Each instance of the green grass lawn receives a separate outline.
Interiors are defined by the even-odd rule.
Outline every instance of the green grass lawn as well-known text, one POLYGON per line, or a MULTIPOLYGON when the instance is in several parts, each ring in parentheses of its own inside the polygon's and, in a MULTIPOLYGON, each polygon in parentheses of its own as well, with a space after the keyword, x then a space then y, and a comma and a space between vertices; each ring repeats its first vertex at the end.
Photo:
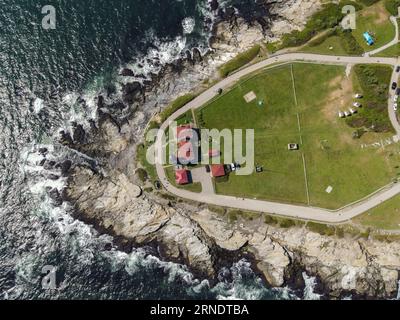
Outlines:
POLYGON ((390 15, 385 8, 382 1, 374 5, 366 8, 357 13, 356 30, 353 30, 353 34, 356 39, 360 45, 362 47, 367 51, 373 50, 382 46, 394 39, 395 33, 395 28, 389 19, 390 15), (372 46, 368 46, 366 42, 363 37, 363 33, 367 31, 370 32, 374 37, 376 43, 372 46))
POLYGON ((322 43, 314 46, 308 45, 307 45, 299 50, 302 52, 331 55, 347 55, 346 51, 345 50, 342 45, 340 37, 341 36, 333 35, 324 40, 322 43))
POLYGON ((400 56, 400 44, 396 44, 379 53, 374 56, 381 57, 396 57, 400 56))
POLYGON ((366 133, 359 139, 352 139, 353 129, 349 127, 343 119, 339 119, 337 115, 339 109, 350 107, 354 93, 351 80, 345 77, 344 67, 297 63, 293 65, 293 71, 298 105, 296 106, 290 65, 275 67, 242 82, 220 97, 196 112, 204 127, 220 129, 255 128, 255 164, 264 166, 264 173, 254 173, 249 176, 239 176, 231 174, 228 181, 215 183, 217 193, 284 202, 308 204, 305 176, 309 190, 310 205, 335 209, 360 199, 392 181, 400 171, 395 166, 400 163, 399 146, 395 144, 389 145, 384 148, 375 148, 372 144, 391 137, 391 133, 366 133), (258 99, 246 105, 243 96, 250 91, 254 91, 258 99), (291 152, 287 150, 287 144, 292 142, 300 143, 300 150, 291 152), (266 101, 263 107, 256 105, 259 99, 266 101), (333 191, 329 194, 325 191, 328 186, 333 186, 333 191), (301 138, 299 132, 297 114, 300 120, 301 138), (304 172, 303 154, 306 168, 304 172))
POLYGON ((387 230, 391 230, 400 229, 400 196, 395 196, 395 197, 370 210, 362 215, 354 219, 354 222, 360 224, 364 226, 377 228, 387 230))

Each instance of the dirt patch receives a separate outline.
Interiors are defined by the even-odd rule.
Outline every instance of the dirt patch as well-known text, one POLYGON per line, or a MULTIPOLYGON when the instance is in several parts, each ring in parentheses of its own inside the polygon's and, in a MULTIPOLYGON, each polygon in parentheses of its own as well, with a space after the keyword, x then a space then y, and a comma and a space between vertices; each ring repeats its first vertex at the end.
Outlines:
POLYGON ((350 76, 349 78, 342 76, 338 76, 331 80, 328 86, 330 92, 326 99, 324 106, 322 110, 323 114, 327 120, 336 122, 338 119, 338 112, 347 110, 351 107, 352 103, 353 89, 353 85, 350 76))
POLYGON ((389 19, 389 15, 387 11, 384 6, 383 2, 381 2, 377 4, 370 7, 366 9, 361 14, 361 16, 366 17, 371 17, 374 19, 374 23, 377 24, 381 24, 385 23, 389 19))

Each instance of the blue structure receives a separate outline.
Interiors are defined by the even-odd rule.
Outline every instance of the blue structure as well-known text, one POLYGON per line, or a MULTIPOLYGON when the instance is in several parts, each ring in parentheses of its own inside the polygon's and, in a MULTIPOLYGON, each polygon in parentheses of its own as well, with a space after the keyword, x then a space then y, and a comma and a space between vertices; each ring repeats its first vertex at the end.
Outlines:
POLYGON ((367 32, 363 33, 363 36, 369 46, 372 46, 374 44, 374 40, 372 36, 368 33, 370 32, 367 32))

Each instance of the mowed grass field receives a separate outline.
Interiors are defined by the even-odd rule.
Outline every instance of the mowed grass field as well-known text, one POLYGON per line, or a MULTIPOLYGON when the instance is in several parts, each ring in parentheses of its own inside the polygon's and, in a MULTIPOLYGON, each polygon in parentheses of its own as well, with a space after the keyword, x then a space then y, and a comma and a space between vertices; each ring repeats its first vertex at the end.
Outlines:
POLYGON ((390 14, 386 9, 383 0, 373 5, 364 9, 357 13, 356 28, 353 32, 353 34, 359 44, 367 51, 373 50, 382 46, 390 42, 395 36, 395 28, 390 21, 390 14), (374 36, 375 44, 369 47, 363 37, 363 33, 368 31, 374 36))
POLYGON ((391 182, 400 172, 397 166, 400 162, 399 147, 396 143, 381 147, 372 144, 391 138, 391 134, 366 133, 359 139, 352 139, 353 130, 345 124, 345 120, 338 118, 337 111, 348 109, 353 101, 353 86, 352 77, 346 78, 344 67, 297 63, 269 69, 242 82, 216 100, 196 111, 196 118, 200 119, 203 127, 211 129, 255 129, 255 164, 263 166, 265 172, 242 176, 231 174, 228 181, 216 183, 216 193, 283 202, 305 204, 333 209, 338 208, 362 198, 391 182), (253 90, 257 96, 256 100, 247 104, 242 96, 253 90), (288 151, 287 147, 288 143, 300 143, 300 151, 288 151), (325 191, 330 185, 333 189, 330 194, 325 191), (260 100, 265 101, 263 106, 257 105, 260 100))

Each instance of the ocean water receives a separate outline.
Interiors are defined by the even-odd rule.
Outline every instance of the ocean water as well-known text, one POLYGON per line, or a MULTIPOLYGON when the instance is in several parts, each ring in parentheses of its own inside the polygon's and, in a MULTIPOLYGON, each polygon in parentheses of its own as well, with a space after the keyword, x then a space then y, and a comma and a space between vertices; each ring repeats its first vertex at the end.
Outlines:
MULTIPOLYGON (((58 129, 71 127, 71 121, 86 122, 96 114, 95 104, 91 102, 99 90, 111 84, 119 67, 128 64, 141 73, 157 72, 155 61, 161 65, 174 59, 182 50, 196 47, 206 50, 212 19, 207 0, 56 0, 51 2, 56 9, 56 30, 43 30, 41 9, 49 1, 33 0, 0 0, 0 299, 39 299, 43 298, 92 299, 181 299, 194 298, 217 299, 300 299, 288 288, 267 288, 251 269, 248 261, 239 261, 220 271, 219 283, 211 287, 207 280, 197 279, 182 265, 161 261, 143 248, 134 249, 129 255, 114 248, 110 251, 104 248, 113 241, 109 236, 100 235, 90 227, 72 218, 70 206, 66 203, 57 208, 47 194, 46 189, 61 190, 65 183, 63 179, 54 180, 51 175, 58 172, 44 171, 38 164, 43 158, 37 151, 44 146, 50 151, 46 158, 61 159, 67 156, 77 162, 88 160, 86 156, 65 148, 54 142, 58 129), (44 266, 56 267, 57 282, 55 288, 46 290, 41 286, 44 266), (83 95, 88 102, 84 108, 77 106, 76 99, 83 95)), ((259 11, 255 1, 223 0, 220 5, 234 5, 248 17, 259 11)), ((307 290, 304 295, 312 296, 312 280, 307 290)))

